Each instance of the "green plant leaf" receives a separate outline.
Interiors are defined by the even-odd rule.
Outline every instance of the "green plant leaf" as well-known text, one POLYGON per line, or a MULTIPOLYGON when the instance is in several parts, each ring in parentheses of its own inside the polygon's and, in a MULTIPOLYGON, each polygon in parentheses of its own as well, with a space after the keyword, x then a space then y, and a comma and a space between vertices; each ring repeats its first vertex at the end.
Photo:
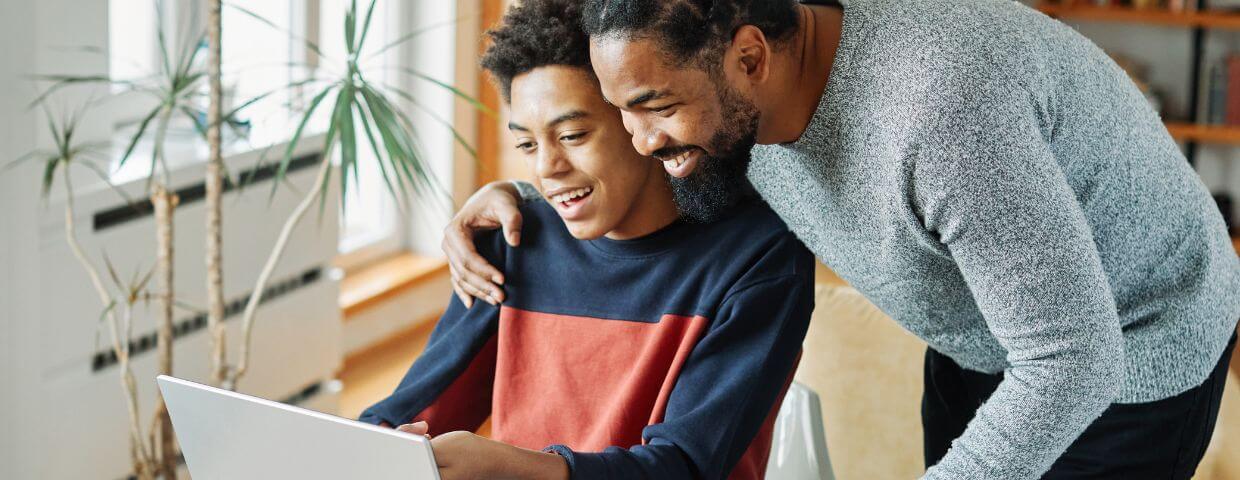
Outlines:
POLYGON ((360 89, 375 117, 375 124, 378 128, 386 146, 389 152, 389 159, 412 185, 416 193, 425 196, 438 182, 434 180, 433 173, 423 167, 423 163, 419 157, 414 146, 408 142, 408 131, 403 127, 390 103, 379 93, 368 87, 360 89))
POLYGON ((151 191, 151 187, 160 168, 162 166, 163 182, 166 184, 170 173, 164 153, 164 142, 173 111, 161 109, 162 113, 159 117, 159 123, 156 128, 155 136, 153 146, 151 165, 147 179, 147 191, 151 191))
POLYGON ((42 155, 44 156, 48 155, 44 152, 36 150, 27 153, 11 161, 7 162, 4 166, 0 166, 0 174, 4 173, 18 166, 23 163, 42 155))
POLYGON ((169 53, 165 33, 165 19, 164 10, 161 2, 156 1, 156 6, 157 42, 161 56, 161 68, 165 78, 169 78, 173 77, 169 53))
POLYGON ((454 127, 452 123, 441 117, 432 109, 417 101, 413 96, 406 92, 391 86, 384 85, 385 90, 401 97, 407 101, 412 105, 425 113, 438 123, 446 127, 452 134, 456 142, 464 148, 472 157, 477 158, 476 151, 468 142, 454 127))
POLYGON ((50 159, 46 163, 44 167, 41 196, 46 199, 49 196, 52 184, 53 184, 57 168, 60 163, 59 159, 50 159))
MULTIPOLYGON (((339 133, 341 162, 339 176, 341 190, 339 191, 341 208, 343 211, 347 201, 348 179, 352 173, 356 177, 357 169, 357 162, 356 131, 353 119, 353 109, 355 97, 355 90, 350 86, 345 86, 340 93, 336 113, 332 122, 337 123, 337 129, 339 133)), ((320 219, 325 209, 326 196, 322 195, 320 199, 320 219)), ((326 185, 320 186, 325 190, 326 185)))
POLYGON ((362 31, 357 43, 356 51, 361 52, 364 46, 367 35, 371 25, 371 21, 377 0, 372 0, 369 6, 364 20, 362 26, 362 31))
POLYGON ((248 9, 232 3, 225 3, 224 5, 256 20, 268 26, 288 35, 293 39, 302 43, 310 50, 320 57, 327 58, 316 43, 296 34, 290 30, 276 24, 272 21, 248 9))
POLYGON ((312 99, 303 117, 295 131, 286 148, 284 156, 279 165, 273 183, 271 198, 274 198, 278 185, 283 181, 295 149, 299 143, 306 126, 311 120, 315 111, 326 96, 332 92, 339 84, 333 83, 325 88, 312 99))
POLYGON ((418 28, 384 45, 368 55, 365 60, 372 59, 399 45, 409 41, 426 32, 458 23, 467 18, 464 16, 458 16, 457 19, 439 22, 418 28))
MULTIPOLYGON (((365 134, 375 156, 376 163, 390 195, 397 200, 398 208, 403 211, 407 202, 408 193, 403 182, 397 182, 402 192, 398 195, 393 183, 389 174, 387 165, 389 161, 385 159, 375 138, 368 116, 372 115, 364 102, 358 104, 359 112, 359 118, 362 124, 362 129, 365 134)), ((395 170, 392 175, 396 174, 395 170)))
POLYGON ((131 284, 131 292, 134 294, 144 291, 151 280, 156 270, 153 266, 152 268, 148 270, 144 277, 139 281, 138 280, 135 284, 131 284))
POLYGON ((135 201, 130 197, 112 181, 110 175, 102 168, 93 162, 80 160, 75 162, 77 164, 84 167, 93 172, 112 190, 116 193, 128 204, 132 206, 136 205, 135 201))
POLYGON ((120 289, 125 289, 126 284, 121 280, 110 258, 105 252, 103 256, 106 269, 115 286, 120 289))
POLYGON ((112 298, 99 315, 96 325, 94 340, 94 351, 98 351, 100 348, 100 339, 99 341, 101 327, 107 317, 116 308, 117 302, 112 298))
POLYGON ((233 119, 239 113, 246 108, 267 98, 275 94, 283 92, 290 89, 325 81, 318 77, 292 82, 272 89, 250 98, 237 107, 235 107, 224 116, 225 119, 233 119))
MULTIPOLYGON (((177 72, 177 77, 183 77, 188 76, 194 62, 199 54, 205 48, 200 48, 205 41, 206 37, 205 30, 200 32, 196 38, 183 46, 184 49, 182 53, 177 72)), ((205 76, 205 71, 201 74, 205 76)))
POLYGON ((347 53, 351 56, 357 51, 354 43, 355 35, 357 9, 356 0, 351 0, 351 5, 346 11, 344 19, 344 30, 347 53))
POLYGON ((57 75, 41 75, 30 77, 37 81, 48 81, 53 83, 50 87, 37 96, 34 100, 29 103, 27 108, 32 108, 42 103, 50 96, 56 92, 64 88, 76 85, 85 84, 133 85, 133 82, 114 80, 105 75, 91 75, 79 76, 57 75))
POLYGON ((196 132, 205 139, 207 136, 207 125, 201 121, 199 115, 191 108, 183 105, 178 108, 184 115, 190 119, 194 126, 196 132))
POLYGON ((415 77, 431 83, 450 91, 459 98, 469 103, 477 109, 485 114, 494 118, 497 117, 496 113, 480 101, 455 87, 433 77, 413 69, 406 67, 399 67, 398 70, 415 77))
POLYGON ((130 157, 138 144, 143 137, 151 122, 162 110, 162 106, 153 109, 140 123, 137 132, 131 138, 121 158, 118 163, 118 167, 123 167, 130 157))

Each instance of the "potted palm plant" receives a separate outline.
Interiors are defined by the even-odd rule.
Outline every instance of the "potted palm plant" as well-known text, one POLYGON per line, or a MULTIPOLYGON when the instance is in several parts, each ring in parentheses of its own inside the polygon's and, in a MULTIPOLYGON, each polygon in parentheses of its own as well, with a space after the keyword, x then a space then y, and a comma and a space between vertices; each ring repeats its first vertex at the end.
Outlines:
MULTIPOLYGON (((404 99, 414 106, 419 105, 412 94, 376 79, 366 63, 387 51, 413 39, 420 31, 409 33, 371 50, 367 47, 377 0, 371 0, 364 11, 352 0, 346 8, 343 32, 345 59, 333 59, 325 55, 316 42, 303 39, 308 50, 319 57, 321 64, 334 62, 336 77, 311 77, 296 83, 298 87, 312 82, 323 84, 310 99, 279 162, 273 189, 279 187, 293 157, 293 153, 320 107, 330 104, 323 143, 323 152, 313 185, 284 222, 277 240, 262 269, 245 307, 242 319, 242 340, 237 363, 222 370, 224 388, 234 389, 249 367, 251 333, 266 285, 287 245, 291 233, 317 200, 321 214, 327 198, 324 194, 333 178, 333 153, 339 153, 339 163, 335 173, 343 203, 359 172, 359 149, 369 148, 387 190, 402 205, 409 201, 411 192, 426 201, 450 201, 447 193, 414 143, 416 128, 408 115, 393 101, 393 97, 404 99)), ((455 87, 409 68, 401 68, 401 72, 450 91, 458 98, 487 112, 481 103, 455 87)), ((274 28, 286 30, 261 16, 239 6, 227 5, 274 28)), ((451 132, 454 139, 473 155, 474 150, 448 122, 442 122, 451 132)))

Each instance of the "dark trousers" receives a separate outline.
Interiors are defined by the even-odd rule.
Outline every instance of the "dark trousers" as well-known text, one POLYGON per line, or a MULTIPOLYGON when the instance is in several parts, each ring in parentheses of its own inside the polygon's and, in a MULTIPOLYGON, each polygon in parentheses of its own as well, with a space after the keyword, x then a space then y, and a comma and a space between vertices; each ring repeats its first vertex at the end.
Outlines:
MULTIPOLYGON (((1218 363, 1202 384, 1170 398, 1147 403, 1113 404, 1083 432, 1042 478, 1049 479, 1190 479, 1203 456, 1215 426, 1230 359, 1236 340, 1234 334, 1218 363)), ((991 375, 963 369, 948 357, 928 348, 925 360, 922 418, 924 433, 924 454, 927 467, 936 464, 947 452, 952 441, 961 435, 979 407, 992 393, 1003 378, 1002 374, 991 375)))

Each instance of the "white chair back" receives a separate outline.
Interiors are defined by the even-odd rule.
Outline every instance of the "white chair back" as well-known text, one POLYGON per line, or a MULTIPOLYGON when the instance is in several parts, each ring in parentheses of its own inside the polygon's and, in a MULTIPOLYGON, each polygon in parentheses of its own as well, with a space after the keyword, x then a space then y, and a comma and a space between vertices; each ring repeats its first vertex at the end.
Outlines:
POLYGON ((773 434, 770 457, 768 461, 765 478, 772 480, 835 480, 828 454, 822 416, 822 408, 817 394, 806 386, 794 382, 789 388, 778 413, 773 434))

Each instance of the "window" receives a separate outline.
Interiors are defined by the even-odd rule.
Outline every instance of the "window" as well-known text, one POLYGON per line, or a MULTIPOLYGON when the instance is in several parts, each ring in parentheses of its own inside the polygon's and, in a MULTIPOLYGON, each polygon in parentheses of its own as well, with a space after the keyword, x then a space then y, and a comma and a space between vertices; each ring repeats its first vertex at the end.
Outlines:
MULTIPOLYGON (((344 61, 344 13, 351 0, 272 0, 234 3, 280 27, 275 28, 226 3, 223 13, 225 111, 255 96, 279 90, 313 72, 330 79, 340 74, 334 70, 344 61), (302 39, 316 42, 326 58, 321 60, 307 49, 302 39)), ((416 106, 394 96, 390 98, 413 118, 423 156, 450 167, 454 141, 445 123, 452 121, 453 95, 400 72, 397 67, 417 63, 419 71, 451 83, 454 65, 454 44, 454 1, 445 7, 437 2, 407 2, 399 0, 378 0, 363 58, 404 34, 431 25, 424 34, 363 63, 368 78, 413 93, 420 101, 416 106), (419 107, 435 109, 437 115, 429 115, 419 107)), ((359 175, 346 200, 347 211, 341 212, 339 265, 351 268, 410 246, 415 231, 438 230, 442 212, 427 216, 414 197, 414 209, 399 210, 376 168, 372 150, 363 142, 359 147, 359 175)), ((111 0, 109 4, 109 67, 112 78, 139 79, 159 72, 160 63, 157 25, 162 17, 168 44, 183 46, 197 38, 205 21, 205 0, 111 0)), ((249 143, 254 149, 285 141, 292 131, 289 107, 304 106, 316 89, 309 85, 298 96, 285 89, 246 109, 240 120, 251 122, 249 143)), ((111 115, 120 139, 132 130, 151 105, 138 102, 118 102, 111 115)), ((173 125, 183 131, 180 136, 170 131, 170 142, 181 136, 193 142, 192 125, 173 125)), ((450 168, 435 167, 445 187, 449 185, 450 168)), ((115 179, 119 181, 146 174, 135 170, 115 179)), ((126 165, 126 169, 141 167, 141 161, 126 165)), ((368 1, 358 0, 359 8, 364 9, 368 1)), ((331 109, 320 106, 320 116, 331 109)))
MULTIPOLYGON (((357 182, 352 184, 341 215, 340 230, 340 264, 346 268, 361 265, 401 249, 405 246, 404 223, 376 167, 376 158, 366 142, 358 144, 359 165, 357 182)), ((320 0, 318 44, 325 58, 318 67, 329 70, 325 74, 333 76, 339 74, 335 70, 346 58, 344 22, 344 15, 350 0, 320 0)), ((392 33, 399 25, 401 1, 379 0, 365 44, 366 48, 358 57, 364 59, 395 38, 392 33)), ((367 78, 387 82, 391 76, 390 68, 398 61, 394 49, 360 64, 367 78)), ((359 8, 364 9, 368 2, 359 2, 359 8)))

